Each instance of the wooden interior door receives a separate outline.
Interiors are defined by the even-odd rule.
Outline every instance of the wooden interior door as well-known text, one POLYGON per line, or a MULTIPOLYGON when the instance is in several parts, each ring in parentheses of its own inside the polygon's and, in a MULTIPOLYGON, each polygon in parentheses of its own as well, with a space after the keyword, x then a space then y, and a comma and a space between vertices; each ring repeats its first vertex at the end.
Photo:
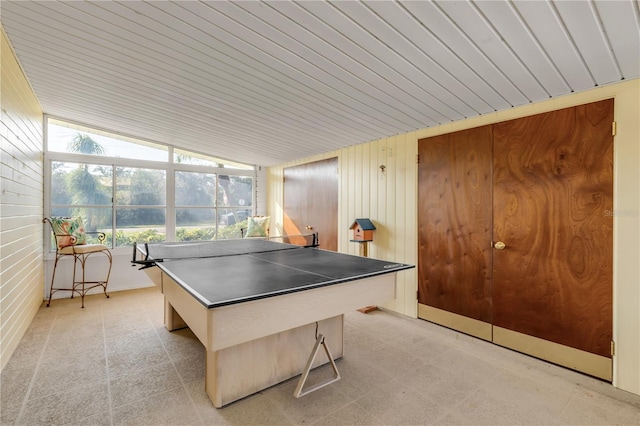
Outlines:
POLYGON ((284 171, 284 235, 294 235, 317 231, 321 248, 337 252, 338 214, 338 161, 337 157, 283 169, 284 171))
POLYGON ((419 207, 419 222, 418 303, 488 323, 492 321, 491 295, 491 258, 492 216, 491 207, 492 149, 491 126, 486 126, 419 140, 419 164, 418 168, 419 188, 418 203, 419 207))
POLYGON ((493 128, 494 241, 505 242, 505 249, 493 251, 493 325, 501 327, 605 357, 611 358, 612 325, 612 220, 604 212, 613 210, 613 99, 495 124, 493 128))
POLYGON ((605 213, 613 210, 613 99, 419 140, 419 204, 418 317, 611 381, 611 351, 613 310, 612 265, 613 230, 611 217, 605 213))

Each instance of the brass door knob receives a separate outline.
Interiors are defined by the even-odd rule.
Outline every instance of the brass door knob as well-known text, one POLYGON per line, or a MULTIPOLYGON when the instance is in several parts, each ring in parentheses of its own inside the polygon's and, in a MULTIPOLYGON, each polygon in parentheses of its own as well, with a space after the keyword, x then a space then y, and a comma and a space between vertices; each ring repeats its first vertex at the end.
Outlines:
POLYGON ((506 245, 504 242, 499 241, 494 243, 494 248, 498 250, 502 250, 505 249, 506 245))

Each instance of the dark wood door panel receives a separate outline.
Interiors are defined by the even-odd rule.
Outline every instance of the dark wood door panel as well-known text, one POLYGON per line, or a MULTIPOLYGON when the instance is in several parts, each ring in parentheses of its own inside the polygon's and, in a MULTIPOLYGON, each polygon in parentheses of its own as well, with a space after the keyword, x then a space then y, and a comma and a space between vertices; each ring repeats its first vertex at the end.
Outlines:
POLYGON ((338 158, 331 158, 284 169, 284 235, 296 235, 316 231, 319 238, 320 248, 337 251, 338 216, 338 158))
POLYGON ((493 319, 495 325, 610 358, 610 344, 612 337, 612 221, 604 212, 612 209, 613 191, 613 140, 611 132, 613 117, 613 99, 595 103, 500 123, 493 125, 494 151, 494 241, 504 241, 506 249, 493 251, 493 319))
POLYGON ((307 211, 308 207, 307 202, 309 196, 308 185, 308 169, 304 166, 289 167, 284 169, 284 184, 283 188, 284 198, 284 220, 283 224, 284 230, 284 235, 298 235, 304 233, 307 222, 307 211))
POLYGON ((491 250, 490 246, 492 227, 491 198, 491 126, 477 128, 420 140, 418 144, 420 160, 418 171, 419 186, 418 203, 419 212, 418 263, 418 303, 430 306, 482 321, 491 323, 491 250))

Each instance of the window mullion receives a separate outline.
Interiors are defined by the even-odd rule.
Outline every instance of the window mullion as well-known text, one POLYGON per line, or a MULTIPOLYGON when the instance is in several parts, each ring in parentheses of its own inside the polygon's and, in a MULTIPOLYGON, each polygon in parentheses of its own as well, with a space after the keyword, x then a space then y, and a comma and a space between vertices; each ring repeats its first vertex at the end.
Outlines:
POLYGON ((112 164, 112 195, 111 202, 112 224, 111 247, 116 248, 116 232, 117 228, 116 219, 116 193, 117 189, 116 185, 117 181, 116 172, 116 164, 112 164))
POLYGON ((176 226, 175 189, 175 175, 176 171, 173 163, 170 163, 168 172, 166 174, 166 211, 165 215, 166 233, 166 237, 167 241, 176 241, 176 226))

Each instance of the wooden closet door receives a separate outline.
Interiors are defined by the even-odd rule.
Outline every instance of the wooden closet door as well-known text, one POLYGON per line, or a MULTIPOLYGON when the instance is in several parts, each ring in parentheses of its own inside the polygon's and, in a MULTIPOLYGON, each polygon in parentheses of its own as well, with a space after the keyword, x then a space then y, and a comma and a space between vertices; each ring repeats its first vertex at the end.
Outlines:
POLYGON ((493 125, 494 162, 494 241, 505 242, 505 249, 493 251, 493 325, 606 357, 611 359, 612 321, 612 218, 605 213, 613 209, 612 125, 613 119, 613 99, 500 123, 493 125))
MULTIPOLYGON (((492 191, 491 187, 492 165, 491 125, 419 140, 418 144, 419 156, 418 176, 419 182, 418 206, 419 210, 418 265, 418 304, 441 310, 488 323, 492 321, 491 283, 492 191)), ((455 325, 432 318, 425 318, 451 327, 455 325)))
POLYGON ((283 169, 284 171, 284 235, 291 235, 304 234, 310 232, 318 232, 320 248, 329 250, 337 251, 338 215, 338 161, 337 157, 283 169))

